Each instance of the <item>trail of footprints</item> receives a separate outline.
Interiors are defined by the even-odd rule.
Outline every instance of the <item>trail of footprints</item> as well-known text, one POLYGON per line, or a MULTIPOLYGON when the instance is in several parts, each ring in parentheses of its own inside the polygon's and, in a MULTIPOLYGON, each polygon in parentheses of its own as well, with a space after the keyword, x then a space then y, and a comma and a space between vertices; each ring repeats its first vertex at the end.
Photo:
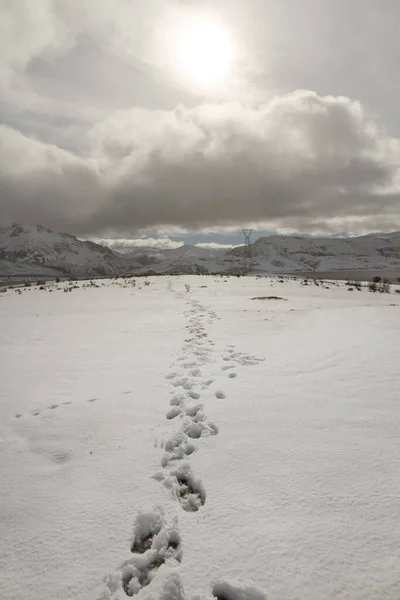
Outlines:
POLYGON ((164 483, 164 486, 170 489, 184 510, 191 512, 199 510, 206 500, 206 493, 200 481, 196 479, 192 472, 190 465, 185 459, 198 449, 191 440, 218 435, 218 427, 212 422, 207 419, 203 404, 198 402, 201 397, 201 391, 208 388, 214 380, 202 380, 201 366, 209 362, 214 342, 209 339, 205 327, 205 320, 212 322, 216 315, 198 302, 194 300, 188 302, 189 307, 186 312, 188 336, 182 349, 182 354, 177 360, 179 367, 184 370, 185 375, 181 375, 178 370, 169 374, 165 377, 171 381, 172 388, 170 402, 170 408, 165 417, 170 420, 180 417, 181 421, 179 430, 164 445, 164 454, 161 460, 161 465, 166 471, 162 473, 157 473, 155 477, 164 483))
MULTIPOLYGON (((202 366, 212 362, 211 358, 214 342, 209 339, 205 327, 205 320, 210 324, 218 317, 214 312, 188 296, 188 309, 186 313, 188 334, 177 361, 177 369, 166 375, 166 379, 171 382, 170 407, 166 415, 166 420, 180 419, 180 426, 170 439, 161 444, 164 451, 161 460, 162 470, 152 476, 164 485, 186 512, 197 512, 206 503, 206 492, 200 480, 194 476, 188 458, 199 449, 192 440, 218 435, 218 426, 209 420, 200 401, 202 391, 206 390, 214 383, 213 379, 202 380, 202 366)), ((151 583, 160 567, 167 564, 172 567, 178 567, 182 559, 181 541, 176 521, 167 527, 162 509, 158 507, 149 512, 140 512, 135 522, 131 547, 131 557, 120 565, 119 569, 106 577, 104 594, 99 600, 112 598, 121 588, 129 598, 134 596, 151 583)), ((224 581, 213 586, 212 596, 218 600, 266 600, 264 593, 252 588, 237 588, 224 581)), ((257 364, 263 359, 237 352, 232 345, 222 357, 225 364, 221 370, 227 373, 227 377, 233 379, 238 375, 232 371, 238 364, 244 366, 257 364)), ((175 571, 167 578, 160 600, 187 600, 185 595, 179 575, 175 571)), ((226 399, 224 390, 215 390, 215 399, 226 399)))
MULTIPOLYGON (((25 415, 21 413, 16 413, 13 418, 19 419, 24 417, 25 416, 32 416, 36 417, 40 415, 42 413, 50 410, 52 411, 62 406, 67 406, 72 404, 72 402, 70 401, 65 401, 58 404, 54 403, 49 405, 41 410, 36 410, 25 415)), ((84 401, 88 403, 93 403, 98 399, 94 398, 91 398, 84 401)))

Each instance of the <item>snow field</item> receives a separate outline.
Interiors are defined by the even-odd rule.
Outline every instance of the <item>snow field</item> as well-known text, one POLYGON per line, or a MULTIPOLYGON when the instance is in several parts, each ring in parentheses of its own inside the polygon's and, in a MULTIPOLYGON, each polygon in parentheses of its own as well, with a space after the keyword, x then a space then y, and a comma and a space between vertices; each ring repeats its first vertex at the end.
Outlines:
POLYGON ((142 290, 111 286, 98 289, 76 289, 71 294, 36 292, 16 296, 9 292, 1 298, 1 464, 6 484, 0 493, 2 596, 8 599, 102 598, 160 598, 167 600, 215 597, 226 600, 398 599, 399 520, 398 431, 399 296, 348 292, 345 286, 324 289, 268 279, 153 278, 142 290), (286 300, 251 300, 268 295, 282 296, 286 300))

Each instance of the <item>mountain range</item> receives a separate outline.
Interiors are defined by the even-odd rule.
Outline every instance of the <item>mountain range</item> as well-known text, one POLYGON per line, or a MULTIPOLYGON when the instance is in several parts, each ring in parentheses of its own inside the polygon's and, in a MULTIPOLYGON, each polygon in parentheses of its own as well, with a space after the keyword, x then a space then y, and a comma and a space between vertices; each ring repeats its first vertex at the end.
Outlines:
MULTIPOLYGON (((16 224, 0 228, 0 278, 5 279, 23 279, 60 277, 81 278, 104 277, 132 274, 173 274, 240 273, 247 250, 243 245, 229 250, 212 250, 190 245, 184 245, 175 249, 161 250, 150 247, 141 247, 124 254, 116 252, 105 246, 89 241, 83 241, 68 233, 57 233, 41 226, 27 226, 16 224)), ((322 238, 295 236, 271 236, 258 238, 251 246, 252 273, 257 274, 331 273, 340 271, 389 272, 400 275, 400 231, 345 238, 322 238)))

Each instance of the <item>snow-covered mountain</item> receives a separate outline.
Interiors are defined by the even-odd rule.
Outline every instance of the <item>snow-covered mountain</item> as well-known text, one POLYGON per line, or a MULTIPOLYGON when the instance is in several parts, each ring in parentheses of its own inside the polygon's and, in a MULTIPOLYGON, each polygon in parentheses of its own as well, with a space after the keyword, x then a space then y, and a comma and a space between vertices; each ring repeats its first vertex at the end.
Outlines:
MULTIPOLYGON (((241 246, 228 250, 213 250, 187 244, 175 249, 163 250, 148 247, 137 248, 128 253, 120 254, 104 246, 87 241, 81 241, 69 234, 53 232, 40 226, 24 226, 16 224, 9 227, 0 228, 0 276, 28 276, 39 277, 63 275, 79 278, 128 274, 174 274, 237 273, 241 271, 246 248, 241 246)), ((352 238, 315 238, 295 236, 272 236, 259 238, 252 245, 253 273, 278 274, 345 271, 388 271, 400 277, 400 232, 383 234, 374 234, 352 238)))
MULTIPOLYGON (((304 272, 311 271, 324 272, 344 270, 372 270, 376 269, 389 270, 400 270, 400 232, 373 234, 359 237, 347 238, 315 238, 295 236, 272 236, 259 238, 252 246, 253 266, 255 271, 278 273, 304 272)), ((238 247, 228 252, 227 255, 238 257, 242 257, 245 251, 244 247, 238 247)))
POLYGON ((88 241, 81 241, 71 235, 64 233, 57 233, 40 226, 25 226, 17 224, 6 227, 0 227, 0 275, 4 277, 11 276, 45 277, 46 275, 51 276, 89 277, 98 276, 111 276, 119 273, 124 270, 126 262, 123 257, 113 253, 110 249, 88 241))

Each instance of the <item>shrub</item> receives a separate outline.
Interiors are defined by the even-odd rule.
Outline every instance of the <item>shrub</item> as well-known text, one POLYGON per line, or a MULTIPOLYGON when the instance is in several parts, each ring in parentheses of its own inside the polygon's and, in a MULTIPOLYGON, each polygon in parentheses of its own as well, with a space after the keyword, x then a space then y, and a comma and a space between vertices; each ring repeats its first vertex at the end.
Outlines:
MULTIPOLYGON (((391 290, 389 280, 385 278, 383 281, 377 282, 373 281, 373 282, 369 284, 369 291, 373 292, 386 293, 390 293, 391 290)), ((374 280, 376 279, 375 277, 374 280)))
POLYGON ((379 283, 381 282, 381 278, 380 276, 376 276, 373 278, 373 282, 375 283, 379 283))
POLYGON ((390 290, 390 285, 389 280, 385 278, 379 285, 378 290, 381 293, 390 293, 391 289, 390 290))

